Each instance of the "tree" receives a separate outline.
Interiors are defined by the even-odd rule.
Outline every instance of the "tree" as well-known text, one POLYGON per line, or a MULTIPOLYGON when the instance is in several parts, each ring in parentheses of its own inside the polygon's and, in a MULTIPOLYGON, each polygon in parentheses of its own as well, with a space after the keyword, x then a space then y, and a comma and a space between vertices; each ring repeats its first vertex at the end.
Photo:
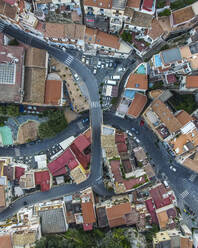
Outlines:
POLYGON ((158 16, 170 16, 171 14, 171 10, 169 9, 165 9, 165 10, 159 13, 158 16))

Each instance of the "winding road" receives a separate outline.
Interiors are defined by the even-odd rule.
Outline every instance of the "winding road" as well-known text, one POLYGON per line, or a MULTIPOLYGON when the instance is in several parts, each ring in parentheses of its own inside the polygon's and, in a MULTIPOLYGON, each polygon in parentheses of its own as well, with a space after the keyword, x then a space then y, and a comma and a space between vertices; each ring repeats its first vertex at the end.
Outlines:
MULTIPOLYGON (((0 19, 0 31, 14 37, 20 41, 38 48, 47 50, 49 54, 53 56, 58 60, 68 66, 78 74, 86 84, 89 94, 90 114, 90 118, 92 130, 92 146, 91 169, 91 173, 87 180, 80 184, 70 184, 54 187, 49 192, 36 192, 17 200, 9 207, 0 213, 0 220, 4 220, 16 213, 20 208, 24 207, 24 201, 26 201, 28 206, 38 202, 57 198, 67 194, 71 194, 91 186, 95 192, 104 196, 109 194, 104 187, 102 180, 103 175, 101 153, 101 142, 100 138, 101 132, 101 125, 104 118, 104 124, 108 124, 121 129, 124 131, 129 130, 133 127, 140 131, 138 137, 151 158, 151 163, 155 165, 157 174, 157 176, 161 179, 167 178, 170 185, 174 191, 180 204, 190 204, 191 209, 198 215, 198 195, 197 191, 198 183, 198 175, 177 163, 168 153, 162 144, 156 145, 157 140, 152 131, 145 125, 140 128, 139 120, 123 119, 116 116, 110 112, 105 112, 103 116, 100 105, 97 82, 91 71, 78 60, 67 52, 65 52, 55 47, 50 46, 47 42, 39 39, 34 36, 3 22, 0 19), (177 172, 173 172, 170 168, 172 164, 177 170, 177 172)), ((82 117, 72 123, 62 132, 53 138, 45 140, 38 144, 21 146, 16 147, 20 150, 21 155, 25 156, 33 153, 37 153, 41 150, 45 150, 50 147, 73 135, 75 136, 82 132, 77 126, 77 122, 82 121, 83 117, 82 117)), ((10 148, 2 147, 0 150, 0 156, 15 156, 15 148, 10 148)))

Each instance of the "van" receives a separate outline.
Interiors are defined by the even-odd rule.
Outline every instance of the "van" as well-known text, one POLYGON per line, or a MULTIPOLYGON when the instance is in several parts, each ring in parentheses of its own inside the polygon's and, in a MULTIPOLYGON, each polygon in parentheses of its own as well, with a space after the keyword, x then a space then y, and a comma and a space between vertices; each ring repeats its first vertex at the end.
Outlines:
POLYGON ((111 79, 118 80, 120 80, 120 75, 115 75, 111 76, 111 79))
POLYGON ((116 81, 112 80, 107 80, 107 84, 112 85, 116 85, 118 83, 116 81))
POLYGON ((163 182, 166 188, 170 187, 169 186, 167 181, 165 179, 163 182))

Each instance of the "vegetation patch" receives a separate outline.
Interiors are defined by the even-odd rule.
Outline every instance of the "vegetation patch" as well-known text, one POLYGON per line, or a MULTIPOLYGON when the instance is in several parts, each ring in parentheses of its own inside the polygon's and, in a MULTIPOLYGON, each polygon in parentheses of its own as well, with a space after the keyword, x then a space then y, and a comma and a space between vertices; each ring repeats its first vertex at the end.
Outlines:
POLYGON ((195 98, 193 94, 189 94, 181 95, 175 92, 171 92, 173 93, 173 95, 168 101, 175 109, 176 110, 184 110, 190 114, 197 109, 197 103, 195 102, 195 98))
POLYGON ((177 1, 171 2, 170 6, 172 10, 175 10, 186 7, 187 6, 192 4, 198 0, 175 0, 177 1))
POLYGON ((166 0, 158 0, 157 3, 157 8, 162 8, 166 6, 166 0))
POLYGON ((121 38, 126 42, 132 43, 132 36, 130 32, 125 31, 121 34, 121 38))
POLYGON ((49 110, 51 111, 47 111, 43 114, 47 117, 48 117, 48 121, 46 122, 41 123, 39 126, 39 137, 42 139, 49 137, 53 137, 54 136, 58 133, 65 129, 67 126, 67 122, 65 118, 64 113, 62 110, 49 110))
POLYGON ((163 16, 170 16, 171 14, 171 10, 169 9, 165 9, 165 10, 159 13, 158 16, 162 17, 163 16))
POLYGON ((19 106, 17 105, 0 105, 0 116, 10 117, 14 117, 19 116, 19 106))

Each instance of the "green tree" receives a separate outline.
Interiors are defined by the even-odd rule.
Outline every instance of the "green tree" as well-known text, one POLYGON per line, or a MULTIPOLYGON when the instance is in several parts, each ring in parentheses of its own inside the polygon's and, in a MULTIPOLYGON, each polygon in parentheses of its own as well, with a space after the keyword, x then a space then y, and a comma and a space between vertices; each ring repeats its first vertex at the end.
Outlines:
POLYGON ((165 10, 158 14, 158 16, 170 16, 171 14, 171 10, 169 9, 165 9, 165 10))

